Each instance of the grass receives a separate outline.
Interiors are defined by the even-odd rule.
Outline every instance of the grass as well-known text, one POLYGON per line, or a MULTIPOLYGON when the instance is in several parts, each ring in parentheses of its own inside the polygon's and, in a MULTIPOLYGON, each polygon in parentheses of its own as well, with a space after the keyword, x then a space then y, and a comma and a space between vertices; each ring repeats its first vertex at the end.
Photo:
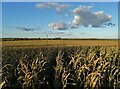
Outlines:
MULTIPOLYGON (((87 89, 110 88, 115 89, 119 89, 120 87, 120 57, 119 53, 120 53, 117 46, 69 46, 63 47, 39 47, 41 48, 35 47, 20 47, 22 48, 16 47, 3 47, 2 56, 2 62, 3 66, 0 73, 1 73, 3 79, 1 85, 2 89, 74 89, 82 89, 80 88, 87 89)), ((32 44, 34 43, 33 41, 32 44)))

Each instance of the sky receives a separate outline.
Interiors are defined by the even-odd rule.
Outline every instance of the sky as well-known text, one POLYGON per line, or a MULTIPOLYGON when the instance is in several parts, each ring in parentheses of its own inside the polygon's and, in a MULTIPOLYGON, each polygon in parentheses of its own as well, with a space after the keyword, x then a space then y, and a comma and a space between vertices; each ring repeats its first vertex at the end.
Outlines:
POLYGON ((2 37, 5 38, 46 38, 47 36, 50 38, 98 38, 102 38, 107 39, 105 38, 111 39, 118 38, 118 3, 116 2, 45 2, 3 2, 2 5, 2 37))

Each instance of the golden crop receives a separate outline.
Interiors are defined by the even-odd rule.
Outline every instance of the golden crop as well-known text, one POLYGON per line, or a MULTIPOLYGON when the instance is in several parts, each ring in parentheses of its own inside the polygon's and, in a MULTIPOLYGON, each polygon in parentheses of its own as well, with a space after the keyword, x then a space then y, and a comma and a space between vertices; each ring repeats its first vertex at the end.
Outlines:
POLYGON ((23 48, 25 49, 17 48, 5 48, 3 49, 2 62, 3 66, 0 73, 1 73, 2 77, 2 82, 0 85, 1 89, 73 89, 71 88, 78 89, 98 89, 103 88, 120 89, 120 53, 117 47, 113 47, 111 46, 107 47, 99 46, 94 47, 90 46, 91 47, 86 46, 88 47, 59 47, 55 48, 51 47, 47 48, 23 48))

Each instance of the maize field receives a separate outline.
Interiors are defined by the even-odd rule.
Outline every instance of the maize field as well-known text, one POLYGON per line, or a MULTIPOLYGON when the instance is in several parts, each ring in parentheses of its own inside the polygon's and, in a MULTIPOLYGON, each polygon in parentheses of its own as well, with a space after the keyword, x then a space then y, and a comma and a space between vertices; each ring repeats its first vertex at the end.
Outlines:
POLYGON ((15 48, 9 47, 3 48, 2 53, 2 67, 0 70, 0 76, 2 76, 2 81, 0 85, 0 89, 74 89, 99 89, 103 88, 114 89, 120 89, 120 56, 119 54, 120 52, 116 46, 87 46, 82 46, 78 47, 74 46, 75 47, 51 47, 31 48, 15 48))

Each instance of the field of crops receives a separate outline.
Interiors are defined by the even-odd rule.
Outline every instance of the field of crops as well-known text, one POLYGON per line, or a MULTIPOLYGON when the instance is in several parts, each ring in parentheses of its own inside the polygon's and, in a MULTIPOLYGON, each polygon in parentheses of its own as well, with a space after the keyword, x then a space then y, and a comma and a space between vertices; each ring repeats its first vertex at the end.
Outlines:
POLYGON ((7 47, 3 48, 2 53, 2 64, 3 66, 1 70, 2 82, 0 85, 1 88, 2 86, 2 89, 74 89, 94 89, 103 88, 116 89, 120 89, 120 57, 118 48, 115 46, 111 46, 107 47, 103 46, 93 46, 95 47, 90 46, 86 46, 82 47, 74 46, 76 47, 51 47, 31 48, 17 48, 7 47))
POLYGON ((78 40, 71 39, 67 40, 61 40, 63 39, 59 40, 17 40, 11 41, 7 40, 9 41, 4 41, 2 42, 3 46, 7 46, 12 47, 10 46, 15 47, 15 46, 20 47, 32 47, 30 46, 34 47, 49 46, 84 46, 82 45, 87 46, 117 46, 118 44, 118 40, 99 40, 95 39, 97 40, 88 39, 82 40, 78 39, 78 40))

